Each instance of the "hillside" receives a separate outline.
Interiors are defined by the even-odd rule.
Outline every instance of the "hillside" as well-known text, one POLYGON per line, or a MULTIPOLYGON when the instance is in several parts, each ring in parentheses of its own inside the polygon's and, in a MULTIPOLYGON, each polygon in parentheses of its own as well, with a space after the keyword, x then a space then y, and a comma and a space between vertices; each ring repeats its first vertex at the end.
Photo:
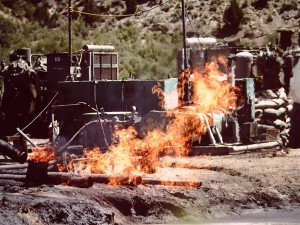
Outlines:
MULTIPOLYGON (((120 54, 120 73, 121 77, 148 78, 164 78, 168 76, 176 76, 176 50, 182 46, 182 38, 181 1, 169 0, 128 0, 124 1, 112 0, 72 0, 73 16, 73 41, 72 45, 74 50, 80 50, 84 44, 103 44, 112 43, 120 54), (103 16, 90 16, 78 13, 78 10, 103 16), (115 17, 102 15, 125 15, 129 16, 115 17), (138 15, 131 15, 135 13, 139 12, 138 15)), ((300 16, 298 2, 294 0, 290 1, 282 0, 239 0, 238 5, 244 16, 238 23, 238 28, 230 32, 225 25, 224 13, 231 3, 231 0, 190 0, 185 2, 186 6, 186 27, 188 36, 217 37, 220 42, 234 41, 241 45, 256 47, 263 46, 270 42, 275 42, 277 36, 276 29, 283 27, 292 27, 297 28, 300 16)), ((68 51, 68 0, 59 1, 55 0, 48 1, 42 0, 20 0, 14 1, 2 0, 0 6, 0 39, 2 58, 7 60, 9 52, 13 49, 21 47, 30 47, 34 53, 40 53, 44 54, 68 51)), ((229 19, 234 17, 234 14, 230 14, 229 19)))

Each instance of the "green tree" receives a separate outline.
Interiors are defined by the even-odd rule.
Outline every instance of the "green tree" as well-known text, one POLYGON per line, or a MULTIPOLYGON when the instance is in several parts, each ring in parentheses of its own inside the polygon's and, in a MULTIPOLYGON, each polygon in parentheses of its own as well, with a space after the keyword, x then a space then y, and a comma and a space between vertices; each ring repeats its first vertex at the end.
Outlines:
POLYGON ((14 39, 15 33, 17 29, 17 27, 12 21, 1 16, 0 19, 0 46, 4 48, 9 48, 14 39))
POLYGON ((48 21, 49 23, 50 15, 47 9, 45 8, 40 4, 40 6, 39 4, 35 10, 34 15, 33 15, 36 20, 42 25, 47 25, 48 21))
POLYGON ((257 0, 253 2, 252 5, 254 8, 259 10, 267 7, 268 3, 269 0, 257 0))
POLYGON ((130 14, 132 14, 136 12, 137 6, 137 1, 135 0, 125 0, 126 8, 126 12, 130 14))
MULTIPOLYGON (((83 11, 89 13, 95 14, 99 13, 99 11, 96 4, 94 0, 88 0, 84 1, 84 4, 83 11)), ((96 16, 83 14, 83 18, 86 23, 90 25, 91 25, 96 22, 98 21, 98 17, 96 16)))
POLYGON ((223 15, 223 20, 225 24, 225 27, 231 31, 235 32, 238 30, 241 23, 244 17, 244 14, 242 9, 239 5, 237 1, 238 0, 231 0, 230 6, 226 8, 223 15))

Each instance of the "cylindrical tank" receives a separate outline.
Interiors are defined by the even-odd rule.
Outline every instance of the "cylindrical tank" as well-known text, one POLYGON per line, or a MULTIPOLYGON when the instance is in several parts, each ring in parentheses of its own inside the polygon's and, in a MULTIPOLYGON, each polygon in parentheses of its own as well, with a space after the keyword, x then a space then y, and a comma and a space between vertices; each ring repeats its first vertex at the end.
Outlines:
POLYGON ((112 45, 84 45, 83 48, 83 50, 88 51, 98 51, 103 52, 101 51, 107 52, 111 52, 115 50, 115 47, 112 45))
POLYGON ((249 52, 240 52, 236 54, 235 59, 235 67, 234 72, 235 78, 247 78, 250 76, 252 63, 253 63, 253 55, 249 52))
POLYGON ((215 45, 217 42, 216 38, 210 37, 203 38, 201 37, 193 37, 189 38, 186 38, 186 44, 191 46, 194 45, 200 45, 198 44, 207 45, 215 45))
POLYGON ((2 154, 9 157, 10 158, 15 161, 22 164, 26 162, 27 158, 27 153, 25 152, 23 152, 17 149, 12 145, 2 140, 0 140, 0 154, 2 154))

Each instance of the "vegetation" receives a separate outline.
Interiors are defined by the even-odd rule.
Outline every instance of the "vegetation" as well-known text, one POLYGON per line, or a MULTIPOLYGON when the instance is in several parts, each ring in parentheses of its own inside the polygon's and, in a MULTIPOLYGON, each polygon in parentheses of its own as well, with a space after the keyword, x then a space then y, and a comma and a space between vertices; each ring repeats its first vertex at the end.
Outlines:
POLYGON ((267 7, 268 3, 269 0, 255 0, 252 4, 252 6, 256 9, 260 10, 267 7))
POLYGON ((237 31, 244 17, 243 9, 240 7, 237 1, 238 0, 231 0, 229 7, 224 11, 223 20, 225 24, 226 27, 232 31, 237 31))
MULTIPOLYGON (((99 22, 99 17, 95 17, 81 14, 74 14, 72 25, 73 36, 72 43, 72 49, 75 51, 81 49, 84 44, 96 43, 99 44, 113 44, 119 54, 119 69, 120 77, 127 77, 143 79, 155 79, 166 78, 170 76, 176 77, 176 49, 180 47, 182 42, 180 33, 176 33, 172 35, 162 34, 149 31, 145 34, 141 33, 135 24, 129 21, 115 29, 111 29, 114 18, 105 18, 106 27, 99 31, 94 31, 95 24, 99 22)), ((0 39, 2 58, 8 63, 8 56, 10 51, 17 48, 26 47, 31 48, 33 53, 47 54, 64 52, 68 52, 68 24, 65 22, 58 25, 58 21, 57 14, 50 15, 48 11, 42 6, 41 1, 37 1, 32 0, 28 2, 26 7, 22 7, 21 1, 15 1, 14 5, 12 1, 2 0, 0 6, 4 10, 10 7, 16 11, 20 19, 25 17, 29 20, 24 23, 22 20, 12 20, 0 15, 0 39), (32 6, 37 3, 37 7, 32 6)), ((99 12, 95 10, 95 2, 92 0, 88 0, 83 2, 84 11, 95 13, 99 12)))
POLYGON ((282 3, 281 7, 279 11, 279 13, 281 13, 295 9, 298 3, 296 2, 298 1, 292 1, 290 2, 286 2, 282 3))
MULTIPOLYGON (((95 4, 94 0, 85 0, 84 3, 83 11, 86 12, 88 12, 92 14, 96 14, 100 12, 96 6, 96 2, 95 4)), ((90 25, 92 25, 99 20, 99 17, 96 16, 83 14, 83 18, 86 23, 90 25)))
POLYGON ((136 12, 137 6, 137 1, 135 0, 125 0, 127 13, 131 14, 136 12))
MULTIPOLYGON (((182 36, 181 5, 180 1, 152 0, 72 0, 74 12, 72 16, 72 50, 80 50, 84 44, 113 44, 119 54, 120 76, 144 79, 163 78, 170 76, 177 77, 176 64, 176 50, 182 46, 182 36), (112 17, 103 17, 81 14, 74 11, 83 11, 98 14, 130 14, 138 11, 145 12, 140 16, 112 17), (151 7, 155 10, 150 11, 151 7)), ((9 52, 17 48, 26 47, 31 48, 33 53, 39 53, 43 54, 68 52, 68 0, 57 1, 31 0, 0 0, 0 42, 1 58, 8 62, 9 52)), ((265 23, 271 23, 277 17, 267 8, 272 5, 276 11, 283 14, 287 17, 299 21, 300 15, 294 9, 297 4, 296 0, 287 1, 263 0, 206 0, 204 1, 187 1, 186 8, 189 19, 187 30, 187 34, 198 34, 204 37, 214 35, 221 40, 227 37, 234 38, 241 28, 245 32, 241 41, 248 45, 253 45, 256 38, 264 35, 266 42, 274 42, 276 38, 274 33, 276 28, 271 26, 264 30, 255 24, 263 18, 265 23), (253 18, 251 13, 254 8, 259 9, 259 18, 253 18), (192 23, 193 28, 189 27, 192 23)), ((278 21, 283 25, 286 21, 283 16, 283 21, 278 21)), ((262 37, 258 46, 262 46, 262 37)), ((295 22, 288 23, 294 26, 295 22)))

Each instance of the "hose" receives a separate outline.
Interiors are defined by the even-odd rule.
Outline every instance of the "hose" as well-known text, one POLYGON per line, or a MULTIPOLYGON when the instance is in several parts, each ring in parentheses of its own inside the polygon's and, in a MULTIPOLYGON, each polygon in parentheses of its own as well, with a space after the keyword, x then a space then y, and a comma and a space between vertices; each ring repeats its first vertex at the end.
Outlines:
POLYGON ((91 121, 85 124, 74 134, 70 140, 56 151, 56 155, 59 155, 63 153, 64 151, 71 143, 77 136, 77 135, 81 134, 79 133, 88 127, 86 126, 88 126, 95 123, 99 123, 99 121, 98 120, 95 120, 91 121))
MULTIPOLYGON (((38 115, 29 123, 23 128, 19 130, 23 131, 29 127, 33 122, 35 122, 36 119, 49 107, 54 100, 58 94, 58 92, 56 92, 54 96, 50 101, 38 115)), ((19 132, 17 132, 14 136, 18 135, 19 132)))

